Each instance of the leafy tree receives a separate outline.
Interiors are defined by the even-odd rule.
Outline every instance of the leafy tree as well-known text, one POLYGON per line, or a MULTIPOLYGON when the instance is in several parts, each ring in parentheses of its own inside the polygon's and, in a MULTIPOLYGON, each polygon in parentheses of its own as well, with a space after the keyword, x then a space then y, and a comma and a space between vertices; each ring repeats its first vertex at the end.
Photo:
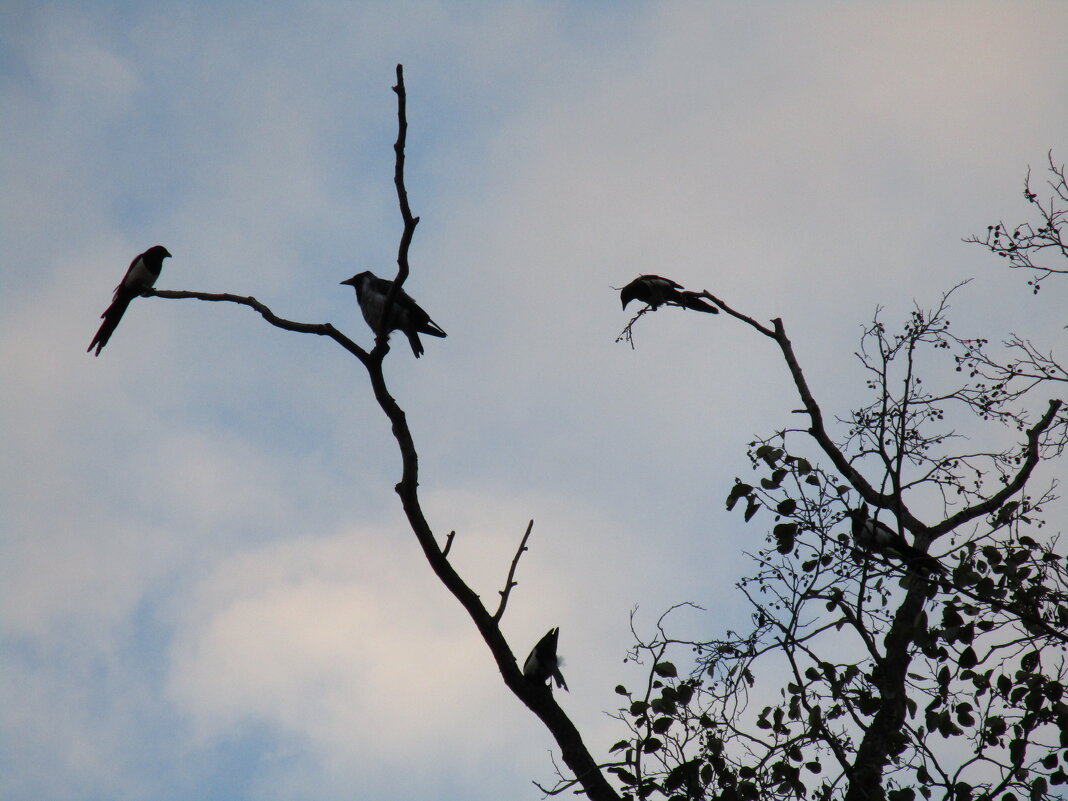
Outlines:
MULTIPOLYGON (((1068 423, 1061 400, 1036 397, 1041 390, 1062 391, 1067 373, 1052 356, 1015 334, 996 352, 986 339, 961 337, 949 324, 949 302, 957 287, 930 309, 916 307, 900 327, 891 330, 877 310, 856 351, 871 400, 831 424, 808 384, 781 319, 764 325, 706 292, 704 296, 778 347, 800 399, 803 423, 752 442, 748 455, 755 477, 736 480, 725 501, 753 525, 771 519, 765 547, 753 555, 755 570, 737 585, 752 607, 752 627, 699 643, 673 639, 666 614, 651 636, 638 637, 633 656, 650 667, 642 689, 616 688, 628 701, 617 713, 630 733, 614 747, 625 763, 613 769, 631 798, 663 796, 673 799, 915 799, 1040 799, 1061 797, 1068 782, 1068 662, 1068 562, 1044 532, 1044 511, 1055 498, 1056 480, 1036 478, 1040 463, 1062 455, 1068 423), (897 538, 936 555, 943 570, 918 569, 933 564, 864 546, 851 533, 862 506, 897 538)), ((970 239, 1036 273, 1031 283, 1068 270, 1063 231, 1068 200, 1063 173, 1051 161, 1053 200, 1042 202, 1026 183, 1025 197, 1040 213, 1038 225, 991 226, 986 240, 970 239), (1036 262, 1038 254, 1066 257, 1064 263, 1036 262)))

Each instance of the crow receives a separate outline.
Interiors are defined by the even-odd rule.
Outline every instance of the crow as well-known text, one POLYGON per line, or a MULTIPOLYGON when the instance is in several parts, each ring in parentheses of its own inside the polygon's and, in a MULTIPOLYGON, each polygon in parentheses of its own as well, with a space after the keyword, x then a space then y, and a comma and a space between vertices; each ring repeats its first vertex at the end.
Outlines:
POLYGON ((567 686, 560 670, 562 661, 557 654, 559 627, 554 627, 547 632, 532 649, 523 666, 523 673, 530 680, 540 685, 549 682, 550 690, 552 685, 550 679, 555 679, 556 685, 567 691, 567 686))
POLYGON ((869 517, 867 504, 863 504, 860 509, 850 510, 846 512, 852 521, 852 535, 858 546, 866 550, 876 552, 901 562, 908 568, 922 574, 929 575, 933 573, 945 574, 946 569, 939 560, 908 543, 900 534, 884 524, 869 517))
MULTIPOLYGON (((401 288, 396 292, 389 313, 389 331, 400 330, 407 336, 414 354, 417 359, 425 352, 419 337, 419 332, 441 338, 448 336, 411 297, 401 288)), ((382 315, 386 299, 393 285, 392 281, 378 277, 369 271, 363 271, 339 284, 354 286, 357 300, 365 320, 377 337, 382 321, 382 315)))
POLYGON ((640 276, 621 289, 620 294, 623 310, 633 300, 642 301, 655 310, 662 304, 674 305, 709 313, 718 313, 720 309, 701 298, 699 293, 684 290, 681 285, 669 279, 656 275, 649 274, 640 276))

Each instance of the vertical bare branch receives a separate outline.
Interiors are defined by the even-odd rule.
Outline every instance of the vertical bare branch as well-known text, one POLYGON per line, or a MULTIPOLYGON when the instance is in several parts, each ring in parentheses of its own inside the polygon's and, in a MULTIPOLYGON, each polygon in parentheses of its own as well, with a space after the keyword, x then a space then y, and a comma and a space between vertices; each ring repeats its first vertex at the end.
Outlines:
MULTIPOLYGON (((423 512, 418 494, 418 456, 405 414, 387 389, 383 373, 383 357, 387 349, 384 336, 380 336, 371 358, 365 363, 376 400, 390 421, 402 457, 402 477, 396 487, 404 512, 429 564, 437 577, 461 604, 474 622, 495 660, 506 686, 543 721, 561 749, 562 757, 588 796, 595 801, 619 801, 619 797, 586 747, 577 728, 560 707, 549 689, 528 681, 523 675, 510 648, 498 626, 498 618, 488 612, 478 596, 454 569, 439 545, 423 512)), ((405 98, 402 66, 397 66, 397 86, 399 131, 396 146, 395 180, 404 226, 398 256, 399 271, 391 297, 408 275, 408 250, 418 218, 411 215, 404 180, 404 149, 406 129, 405 98)))
POLYGON ((408 277, 410 271, 408 253, 419 218, 412 216, 404 180, 405 151, 407 128, 406 105, 406 92, 403 75, 403 66, 399 63, 396 68, 397 83, 392 87, 397 96, 398 108, 398 136, 394 145, 395 157, 394 181, 403 222, 403 230, 398 249, 398 272, 384 302, 382 315, 374 352, 381 359, 388 351, 388 334, 390 330, 390 317, 396 295, 408 277))
POLYGON ((511 564, 506 581, 504 589, 499 592, 501 598, 499 606, 496 612, 493 616, 494 620, 499 622, 504 613, 511 590, 516 584, 514 577, 520 557, 527 549, 526 544, 531 533, 534 521, 531 518, 511 564))

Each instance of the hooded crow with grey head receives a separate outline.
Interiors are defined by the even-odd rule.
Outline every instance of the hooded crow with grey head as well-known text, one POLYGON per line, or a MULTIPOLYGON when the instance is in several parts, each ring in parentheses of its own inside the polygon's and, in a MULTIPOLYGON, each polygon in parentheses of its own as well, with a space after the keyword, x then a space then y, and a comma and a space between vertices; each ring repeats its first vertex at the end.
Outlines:
MULTIPOLYGON (((406 336, 417 359, 425 351, 418 335, 421 333, 442 338, 448 336, 429 316, 401 287, 396 293, 388 315, 390 331, 401 330, 406 336)), ((339 283, 354 286, 358 303, 364 318, 377 337, 379 333, 386 299, 393 285, 392 281, 380 278, 369 271, 365 271, 339 283)))

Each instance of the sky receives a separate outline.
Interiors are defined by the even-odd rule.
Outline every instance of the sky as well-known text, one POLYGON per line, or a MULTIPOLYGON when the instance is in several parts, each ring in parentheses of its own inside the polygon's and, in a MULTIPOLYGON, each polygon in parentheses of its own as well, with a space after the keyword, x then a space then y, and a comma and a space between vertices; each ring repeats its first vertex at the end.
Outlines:
POLYGON ((959 333, 999 339, 1017 331, 1055 348, 1063 343, 1065 286, 1051 281, 1036 298, 1019 275, 964 239, 998 220, 1023 220, 1022 181, 1030 165, 1039 177, 1049 151, 1068 159, 1068 6, 1058 2, 266 3, 9 2, 0 3, 0 442, 0 797, 7 799, 540 799, 531 781, 551 782, 553 745, 545 729, 506 692, 471 624, 431 574, 398 508, 399 455, 360 365, 329 340, 274 330, 246 308, 184 300, 136 299, 99 359, 84 352, 132 256, 159 242, 172 252, 157 287, 251 294, 288 319, 333 323, 367 348, 372 339, 343 280, 364 269, 393 274, 401 224, 392 182, 396 64, 403 62, 408 93, 407 187, 417 226, 406 288, 446 331, 419 361, 396 339, 385 373, 417 439, 424 506, 438 536, 457 531, 451 557, 472 586, 492 604, 528 520, 536 521, 502 628, 520 658, 550 626, 558 626, 570 692, 560 699, 598 756, 617 740, 614 687, 641 675, 625 660, 631 621, 646 632, 667 607, 688 600, 708 610, 677 615, 677 626, 713 637, 748 618, 735 586, 766 531, 723 508, 733 477, 751 475, 745 443, 795 422, 796 396, 770 343, 732 320, 667 308, 638 322, 634 348, 614 341, 628 320, 613 289, 648 271, 712 293, 759 320, 782 317, 816 395, 833 416, 864 399, 856 342, 877 305, 894 321, 967 278, 950 315, 959 333))

